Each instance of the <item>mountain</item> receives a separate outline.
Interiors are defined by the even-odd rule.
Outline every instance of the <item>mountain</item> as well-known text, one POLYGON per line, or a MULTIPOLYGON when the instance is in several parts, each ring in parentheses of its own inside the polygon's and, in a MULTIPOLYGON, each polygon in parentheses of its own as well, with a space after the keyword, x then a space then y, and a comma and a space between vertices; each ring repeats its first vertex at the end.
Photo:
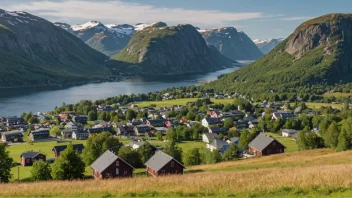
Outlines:
POLYGON ((255 62, 221 78, 219 80, 206 85, 206 87, 219 90, 259 95, 263 93, 290 93, 309 94, 320 94, 332 87, 339 87, 352 81, 352 14, 329 14, 308 21, 302 24, 286 39, 282 42, 268 54, 255 62))
POLYGON ((91 80, 100 77, 107 69, 102 65, 108 57, 91 48, 79 39, 66 31, 57 27, 50 22, 43 19, 24 12, 9 12, 4 10, 0 10, 0 87, 23 86, 42 85, 46 84, 79 82, 91 80))
POLYGON ((263 55, 262 53, 249 37, 243 32, 238 32, 235 28, 231 27, 224 27, 224 28, 209 30, 205 31, 199 30, 202 34, 203 37, 207 43, 207 44, 215 46, 223 55, 233 60, 255 60, 259 58, 263 55))
POLYGON ((126 62, 134 64, 133 71, 138 71, 147 74, 169 74, 188 73, 213 71, 232 66, 233 61, 230 60, 222 55, 213 47, 209 47, 198 31, 191 25, 166 26, 164 22, 159 22, 144 28, 133 35, 128 45, 119 53, 111 57, 113 60, 126 62))
POLYGON ((252 41, 257 45, 257 46, 263 54, 267 54, 268 53, 284 40, 283 38, 279 38, 277 39, 273 39, 263 40, 257 39, 252 41))
POLYGON ((132 34, 134 33, 134 27, 126 24, 116 25, 115 24, 105 25, 97 21, 91 21, 81 25, 73 25, 71 26, 67 24, 58 22, 53 24, 64 29, 71 33, 79 38, 91 47, 109 56, 113 55, 123 49, 128 43, 132 34))

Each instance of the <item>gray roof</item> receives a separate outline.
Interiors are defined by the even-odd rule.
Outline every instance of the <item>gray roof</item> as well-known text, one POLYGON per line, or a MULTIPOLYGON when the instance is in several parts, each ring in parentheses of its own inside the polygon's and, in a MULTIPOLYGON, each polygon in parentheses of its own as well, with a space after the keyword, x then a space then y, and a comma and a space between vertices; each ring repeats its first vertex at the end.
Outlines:
POLYGON ((29 158, 33 158, 37 156, 37 155, 41 153, 37 152, 24 152, 26 153, 22 153, 20 157, 29 158))
MULTIPOLYGON (((271 142, 275 141, 275 139, 269 136, 266 136, 264 133, 260 133, 253 141, 249 143, 249 147, 250 146, 260 151, 264 150, 271 142)), ((277 142, 279 143, 278 140, 277 142)))
POLYGON ((215 139, 210 145, 218 149, 220 149, 224 147, 225 145, 229 145, 226 141, 215 139))
POLYGON ((239 137, 234 137, 230 138, 230 140, 231 142, 235 142, 239 141, 239 137))
POLYGON ((204 133, 204 134, 209 140, 214 139, 218 137, 218 134, 214 133, 204 133))
POLYGON ((216 118, 208 117, 204 119, 206 120, 208 124, 216 124, 221 122, 220 119, 216 118))
POLYGON ((157 151, 145 164, 147 166, 151 168, 156 171, 158 171, 162 168, 169 162, 172 160, 174 160, 178 163, 185 168, 183 164, 177 161, 177 160, 161 151, 157 151))
POLYGON ((128 165, 132 168, 134 169, 134 167, 133 167, 113 153, 110 151, 108 150, 104 153, 97 159, 91 164, 91 168, 100 173, 102 172, 118 159, 119 159, 128 165))

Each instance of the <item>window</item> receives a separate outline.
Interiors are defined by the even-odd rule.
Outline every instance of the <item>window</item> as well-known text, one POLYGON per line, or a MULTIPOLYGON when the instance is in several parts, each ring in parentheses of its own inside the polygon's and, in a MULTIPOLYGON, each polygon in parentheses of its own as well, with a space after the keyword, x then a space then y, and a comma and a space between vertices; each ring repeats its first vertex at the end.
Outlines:
POLYGON ((276 142, 274 140, 273 145, 274 146, 276 146, 276 142))
POLYGON ((172 160, 171 164, 171 167, 174 167, 174 162, 172 160))
POLYGON ((124 171, 124 175, 127 175, 127 171, 124 171))
POLYGON ((119 175, 119 168, 116 168, 116 175, 119 175))
POLYGON ((105 175, 106 178, 109 178, 110 176, 109 172, 108 174, 107 172, 105 175))
POLYGON ((116 161, 116 167, 120 166, 119 165, 119 161, 116 161))

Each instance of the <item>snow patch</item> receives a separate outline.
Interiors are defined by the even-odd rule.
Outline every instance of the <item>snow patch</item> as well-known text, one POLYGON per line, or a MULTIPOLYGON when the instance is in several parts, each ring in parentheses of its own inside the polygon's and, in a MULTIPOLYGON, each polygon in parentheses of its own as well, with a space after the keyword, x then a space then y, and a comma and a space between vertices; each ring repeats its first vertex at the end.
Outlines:
POLYGON ((73 31, 78 31, 87 29, 95 27, 99 25, 103 25, 100 22, 96 21, 91 21, 84 24, 80 25, 72 25, 71 28, 73 31))

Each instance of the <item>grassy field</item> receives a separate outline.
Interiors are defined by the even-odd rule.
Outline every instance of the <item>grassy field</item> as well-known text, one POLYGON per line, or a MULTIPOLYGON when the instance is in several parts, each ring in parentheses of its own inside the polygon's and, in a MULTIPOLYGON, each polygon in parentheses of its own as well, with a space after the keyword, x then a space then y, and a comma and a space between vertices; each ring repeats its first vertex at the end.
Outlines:
MULTIPOLYGON (((305 103, 307 107, 311 108, 315 108, 326 107, 331 106, 333 108, 338 109, 342 109, 343 105, 344 104, 328 103, 323 103, 311 102, 307 102, 305 103)), ((294 105, 294 103, 291 103, 291 105, 294 105)))
POLYGON ((0 184, 0 197, 281 197, 352 197, 352 162, 352 151, 338 152, 328 149, 320 149, 308 151, 295 152, 230 162, 226 162, 213 165, 207 165, 195 166, 188 168, 186 174, 182 176, 174 176, 154 178, 155 177, 136 177, 128 179, 102 180, 68 181, 55 181, 32 183, 20 183, 0 184))
POLYGON ((324 94, 323 93, 323 97, 334 97, 332 96, 337 97, 347 97, 352 96, 352 93, 346 93, 336 92, 332 93, 328 92, 324 94))
MULTIPOLYGON (((62 143, 58 143, 55 141, 51 141, 47 142, 40 142, 29 144, 30 143, 12 145, 6 148, 9 152, 11 157, 16 161, 14 162, 20 162, 20 157, 21 153, 28 151, 39 151, 47 156, 47 159, 55 157, 52 151, 53 146, 58 145, 66 145, 70 142, 62 143)), ((13 167, 11 171, 13 175, 11 181, 23 180, 30 177, 31 166, 28 167, 18 166, 17 167, 13 167)), ((207 145, 201 141, 184 141, 177 144, 182 148, 183 152, 187 152, 189 149, 196 148, 203 148, 207 145)), ((165 146, 166 142, 159 141, 154 138, 153 137, 150 141, 152 145, 159 146, 165 146)), ((80 143, 85 144, 85 140, 75 140, 71 143, 76 144, 80 143)), ((118 139, 124 144, 128 144, 130 141, 130 139, 118 139)), ((91 170, 88 165, 86 168, 86 175, 91 175, 91 170)), ((144 170, 139 170, 136 172, 144 172, 144 170)))
MULTIPOLYGON (((169 100, 157 101, 149 101, 137 103, 138 106, 141 107, 147 107, 153 104, 157 106, 155 107, 170 107, 174 105, 181 105, 185 106, 187 103, 188 102, 194 102, 198 99, 196 98, 188 98, 184 99, 169 100)), ((233 99, 211 99, 212 102, 216 103, 220 103, 225 104, 232 103, 233 101, 233 99)))
POLYGON ((291 152, 298 151, 298 147, 296 141, 295 141, 291 138, 284 137, 280 135, 273 133, 272 133, 266 132, 268 133, 264 133, 276 139, 277 140, 286 147, 285 152, 291 152))
MULTIPOLYGON (((66 145, 70 143, 68 142, 62 143, 58 143, 55 141, 48 141, 46 142, 39 142, 30 144, 28 143, 12 145, 8 146, 7 149, 9 151, 10 155, 14 160, 14 161, 19 163, 20 161, 20 156, 23 152, 32 151, 38 151, 46 155, 47 159, 52 158, 54 158, 54 154, 52 151, 53 146, 60 145, 66 145)), ((30 177, 30 174, 31 166, 26 167, 20 166, 16 167, 12 167, 11 171, 13 175, 11 180, 14 181, 19 179, 21 180, 30 177)), ((83 140, 73 140, 72 143, 74 144, 83 143, 84 145, 85 141, 83 140)), ((88 171, 87 174, 92 175, 88 171)))

